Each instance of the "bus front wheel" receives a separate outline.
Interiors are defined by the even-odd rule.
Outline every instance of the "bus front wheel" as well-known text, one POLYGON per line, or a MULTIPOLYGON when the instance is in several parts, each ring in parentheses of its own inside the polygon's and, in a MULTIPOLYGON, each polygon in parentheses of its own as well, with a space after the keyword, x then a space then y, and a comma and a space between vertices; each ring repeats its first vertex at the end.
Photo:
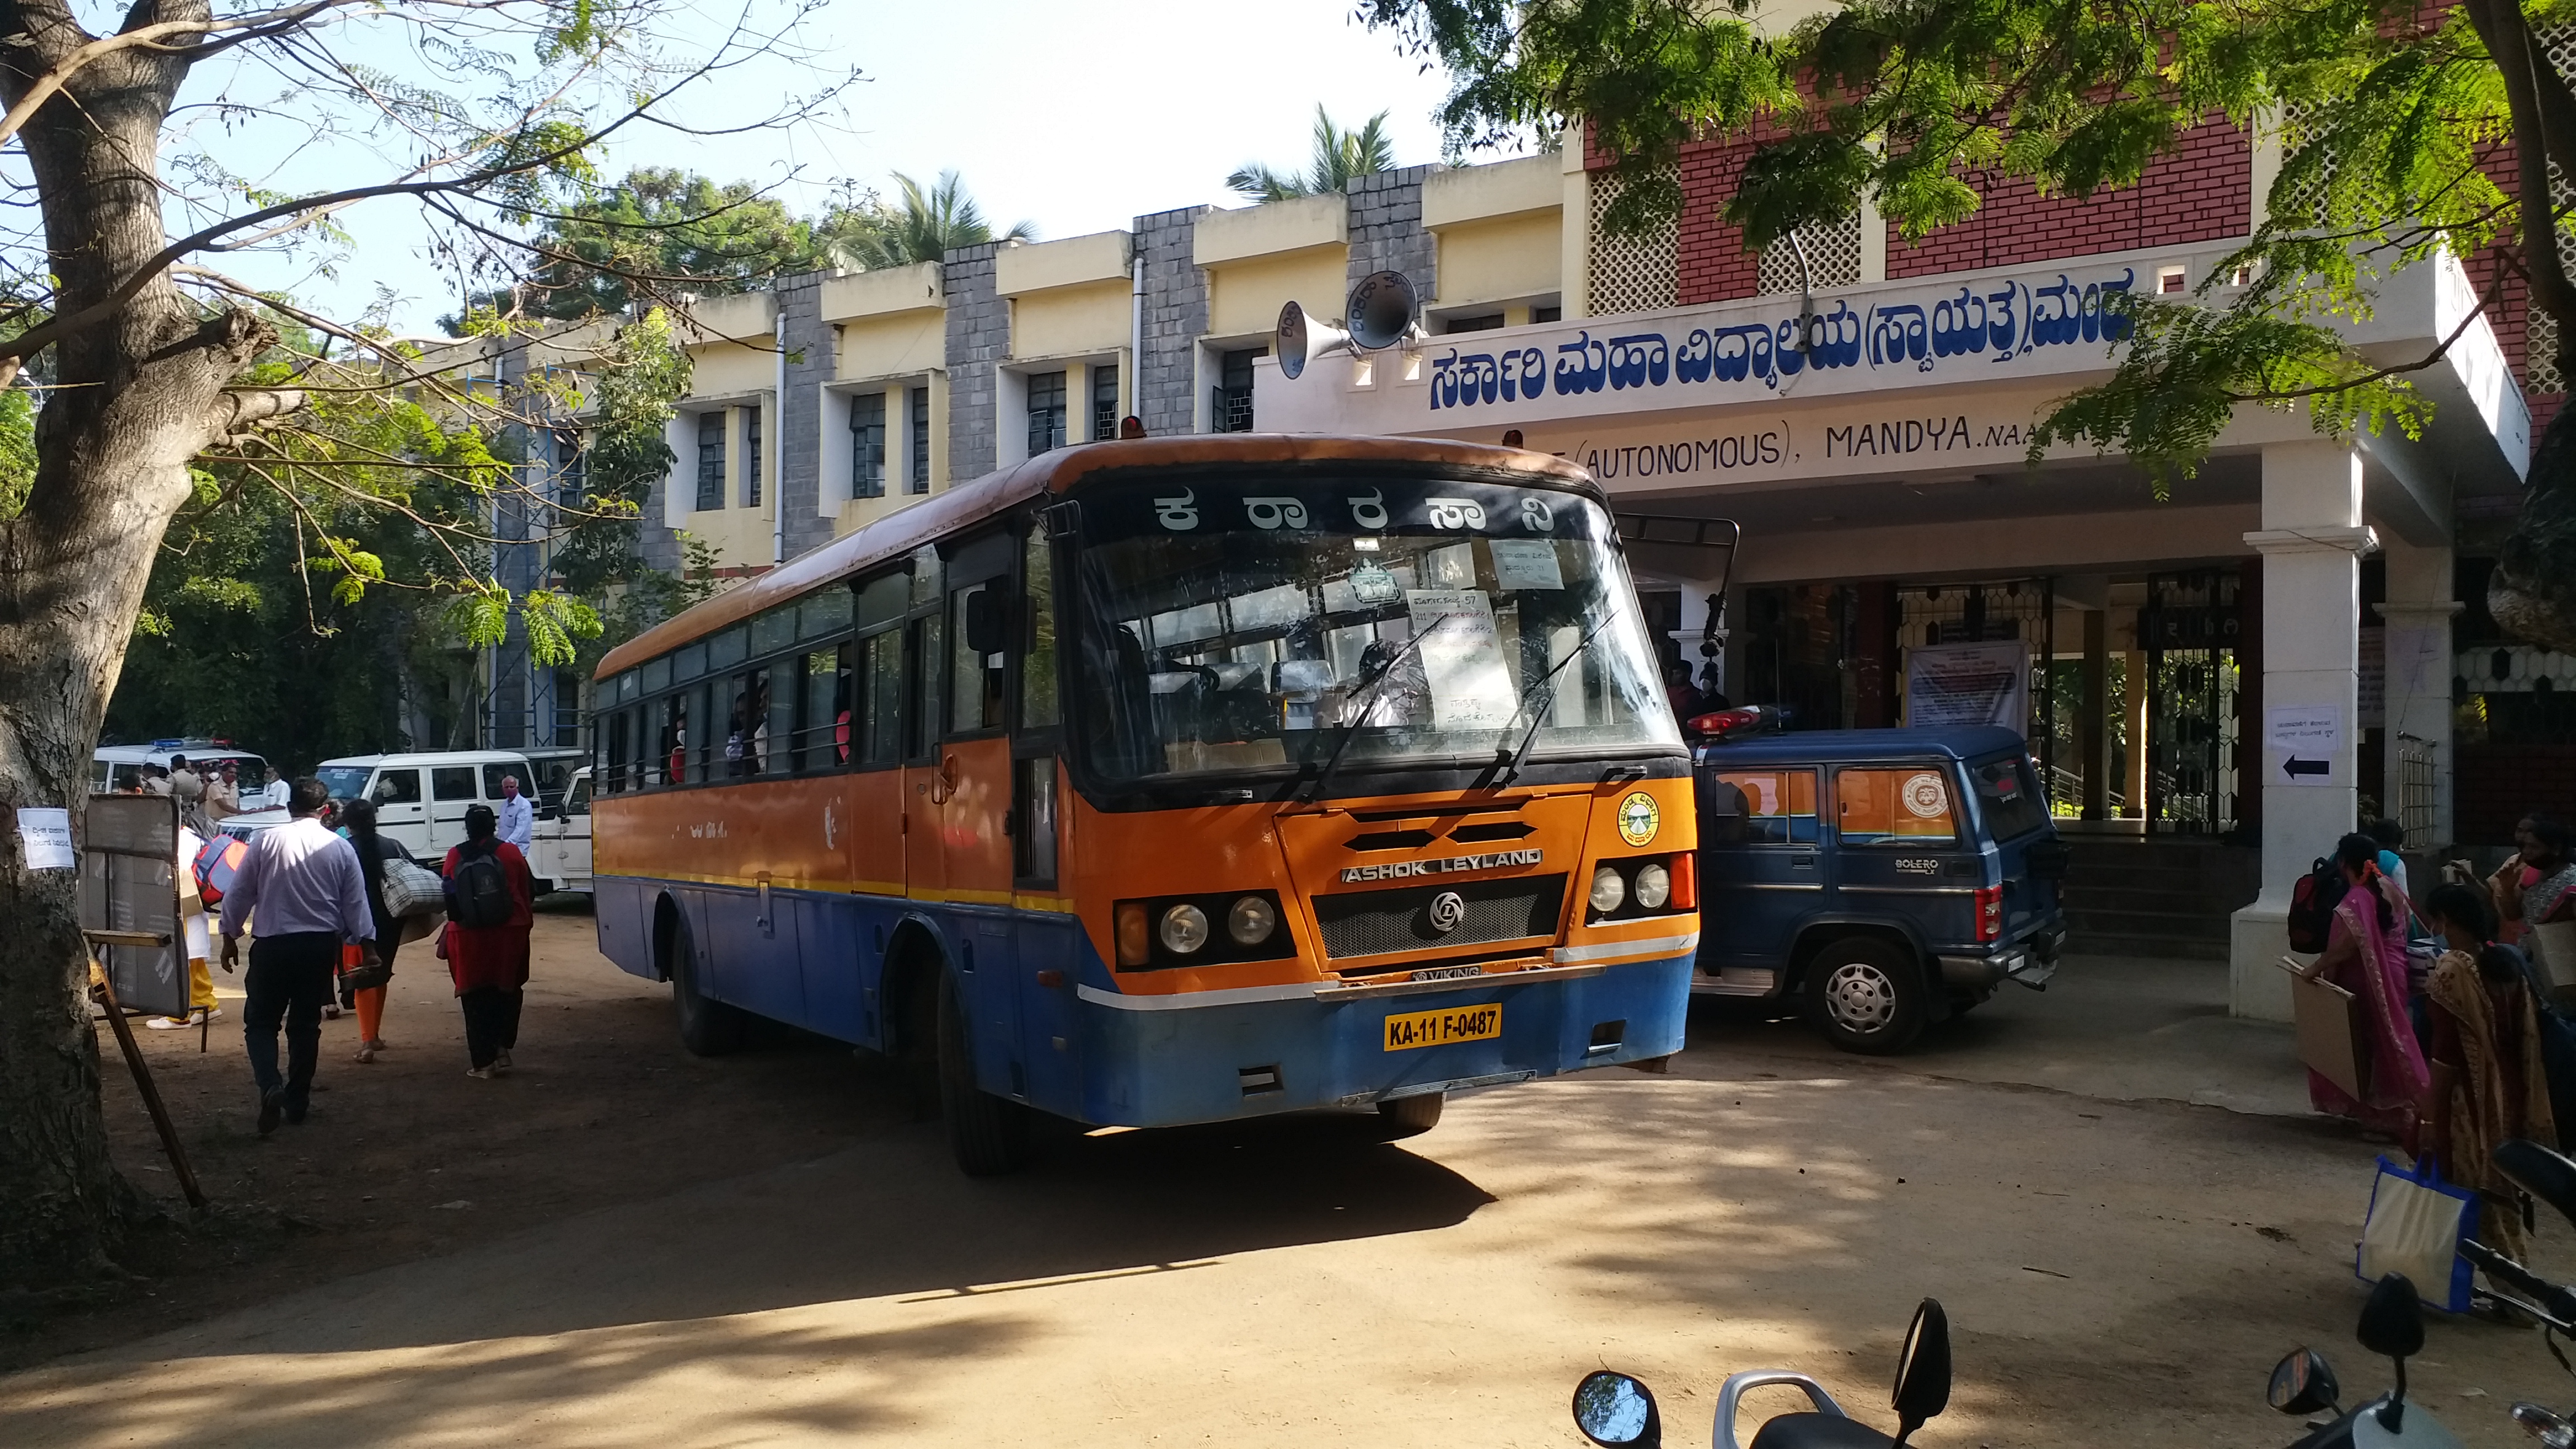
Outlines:
POLYGON ((952 1153, 960 1169, 970 1176, 994 1176, 1015 1172, 1026 1164, 1029 1152, 1028 1108, 984 1091, 976 1086, 965 1013, 953 979, 943 974, 938 997, 938 1069, 941 1112, 952 1153))
POLYGON ((1414 1136, 1431 1130, 1441 1120, 1445 1104, 1445 1092, 1428 1092, 1376 1103, 1383 1134, 1388 1140, 1414 1136))
POLYGON ((696 1056, 716 1056, 733 1052, 742 1045, 745 1031, 744 1017, 738 1009, 705 996, 700 985, 703 962, 698 958, 689 926, 683 918, 675 921, 667 941, 666 973, 671 981, 679 1035, 685 1049, 696 1056))

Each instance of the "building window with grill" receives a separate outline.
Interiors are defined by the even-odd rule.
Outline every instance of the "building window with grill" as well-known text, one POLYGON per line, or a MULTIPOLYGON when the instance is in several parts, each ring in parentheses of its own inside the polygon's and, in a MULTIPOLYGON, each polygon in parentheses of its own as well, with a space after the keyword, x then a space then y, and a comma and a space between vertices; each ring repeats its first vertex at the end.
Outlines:
POLYGON ((885 453, 886 411, 883 393, 864 393, 850 396, 851 457, 852 461, 851 497, 863 499, 883 497, 885 492, 885 453))
POLYGON ((746 476, 744 487, 744 506, 759 507, 763 500, 763 438, 762 433, 763 409, 757 406, 744 409, 746 476))
POLYGON ((1116 438, 1119 420, 1118 397, 1119 368, 1113 364, 1094 365, 1089 372, 1091 396, 1089 437, 1093 440, 1110 440, 1116 438))
POLYGON ((927 494, 930 490, 930 389, 926 386, 909 388, 909 450, 907 491, 914 495, 927 494))
POLYGON ((557 431, 556 438, 558 467, 556 496, 559 502, 580 505, 587 498, 587 457, 581 434, 575 431, 557 431))
POLYGON ((726 410, 718 409, 697 414, 697 511, 711 511, 723 509, 726 465, 726 410))
POLYGON ((1215 432, 1250 432, 1253 428, 1253 361, 1268 354, 1266 346, 1221 353, 1219 385, 1215 391, 1211 420, 1215 432))
POLYGON ((1504 313, 1494 313, 1464 316, 1455 316, 1445 319, 1442 331, 1446 334, 1457 334, 1499 329, 1505 325, 1504 313))
POLYGON ((1531 320, 1533 324, 1547 324, 1562 321, 1563 310, 1561 305, 1533 307, 1531 320))
POLYGON ((1025 379, 1027 391, 1027 452, 1032 457, 1065 445, 1067 438, 1067 374, 1060 372, 1030 375, 1025 379))

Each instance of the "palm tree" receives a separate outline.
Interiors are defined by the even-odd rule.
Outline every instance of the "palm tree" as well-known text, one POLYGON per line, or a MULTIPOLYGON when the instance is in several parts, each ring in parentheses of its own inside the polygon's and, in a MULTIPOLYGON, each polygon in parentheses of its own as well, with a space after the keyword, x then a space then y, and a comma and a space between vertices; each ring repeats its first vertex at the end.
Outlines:
POLYGON ((1264 202, 1343 191, 1354 178, 1394 168, 1392 145, 1385 131, 1386 111, 1381 111, 1355 130, 1339 129, 1319 103, 1313 137, 1313 156, 1310 171, 1281 173, 1261 162, 1248 163, 1227 177, 1228 189, 1264 202))
POLYGON ((1036 239, 1035 224, 1023 219, 996 236, 975 201, 965 192, 960 174, 954 169, 944 170, 929 188, 904 173, 894 173, 900 196, 891 206, 872 197, 853 213, 827 222, 824 229, 848 234, 841 245, 862 268, 875 269, 941 260, 949 250, 1000 240, 1026 241, 1036 239))

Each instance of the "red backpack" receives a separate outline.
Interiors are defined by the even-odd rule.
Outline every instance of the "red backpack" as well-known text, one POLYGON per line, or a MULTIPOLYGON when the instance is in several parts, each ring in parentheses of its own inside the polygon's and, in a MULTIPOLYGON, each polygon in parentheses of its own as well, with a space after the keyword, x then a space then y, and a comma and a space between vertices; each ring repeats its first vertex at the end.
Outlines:
POLYGON ((2295 884, 2287 921, 2289 944, 2293 952, 2312 954, 2324 952, 2328 941, 2333 912, 2349 888, 2338 862, 2318 857, 2310 873, 2295 884))
POLYGON ((209 907, 220 904, 226 891, 232 886, 248 853, 249 841, 219 832, 207 839, 193 859, 191 869, 197 881, 201 900, 209 907))

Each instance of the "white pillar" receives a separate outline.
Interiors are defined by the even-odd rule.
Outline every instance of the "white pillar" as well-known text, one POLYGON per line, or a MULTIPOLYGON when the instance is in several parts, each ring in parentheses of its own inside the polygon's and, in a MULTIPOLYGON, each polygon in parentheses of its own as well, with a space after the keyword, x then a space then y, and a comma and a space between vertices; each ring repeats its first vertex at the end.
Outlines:
POLYGON ((2465 607, 2456 597, 2452 550, 2446 546, 2415 547, 2393 537, 2384 540, 2388 601, 2376 607, 2384 626, 2386 763, 2383 796, 2388 812, 2407 824, 2409 850, 2430 850, 2456 842, 2453 802, 2452 618, 2465 607), (2404 762, 2411 746, 2431 757, 2432 795, 2429 822, 2405 819, 2404 762))
POLYGON ((2261 742, 2261 889, 2257 901, 2234 914, 2231 933, 2231 1015, 2286 1021, 2291 1013, 2287 978, 2273 963, 2287 951, 2286 918, 2294 884, 2337 840, 2357 827, 2358 559, 2376 546, 2375 534, 2361 522, 2362 456, 2348 444, 2319 439, 2263 448, 2261 529, 2244 537, 2263 556, 2260 709, 2261 742), (2272 747, 2273 720, 2285 714, 2311 721, 2312 729, 2292 751, 2272 747), (2286 767, 2291 759, 2325 768, 2292 774, 2286 767))

